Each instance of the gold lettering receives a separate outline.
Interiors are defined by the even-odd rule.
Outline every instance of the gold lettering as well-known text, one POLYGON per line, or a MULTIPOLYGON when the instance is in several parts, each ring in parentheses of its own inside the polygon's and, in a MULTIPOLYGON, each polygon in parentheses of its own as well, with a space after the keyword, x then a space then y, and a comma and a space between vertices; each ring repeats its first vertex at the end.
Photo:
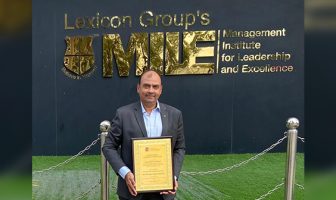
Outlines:
POLYGON ((242 73, 246 73, 250 71, 249 70, 248 67, 249 69, 248 65, 242 65, 242 73))
POLYGON ((216 32, 212 30, 213 31, 200 31, 184 32, 183 35, 183 51, 184 59, 188 64, 187 63, 187 67, 189 70, 190 74, 213 74, 214 72, 214 68, 215 64, 213 63, 198 63, 196 62, 196 58, 205 57, 213 57, 214 55, 214 46, 208 47, 197 47, 197 43, 201 41, 202 42, 214 42, 215 40, 215 34, 216 32))
POLYGON ((146 11, 142 13, 139 18, 140 22, 140 25, 144 27, 148 27, 150 24, 150 26, 153 25, 153 13, 150 11, 146 11), (149 17, 149 18, 146 17, 150 16, 149 17))
POLYGON ((85 20, 81 17, 77 17, 75 21, 75 27, 78 29, 84 28, 85 26, 85 20))
POLYGON ((99 28, 99 12, 97 12, 96 15, 96 27, 99 28))
POLYGON ((163 67, 164 43, 164 35, 162 32, 158 32, 156 33, 151 33, 150 36, 150 67, 155 70, 161 75, 163 75, 163 67))
POLYGON ((144 33, 132 33, 129 40, 128 45, 125 53, 121 39, 119 34, 108 34, 103 36, 103 77, 112 77, 113 73, 113 58, 115 57, 116 62, 118 71, 120 76, 128 76, 129 74, 131 63, 134 57, 134 53, 136 53, 136 75, 141 75, 144 69, 147 69, 148 65, 148 34, 144 33))
POLYGON ((174 75, 179 74, 180 71, 178 70, 184 68, 186 65, 186 63, 184 63, 180 64, 179 61, 179 33, 177 32, 167 32, 166 35, 166 40, 165 59, 165 74, 168 75, 174 75))
POLYGON ((239 71, 239 66, 237 65, 233 67, 222 67, 221 70, 222 75, 223 74, 227 74, 238 73, 239 71))
POLYGON ((128 27, 132 27, 132 20, 131 16, 123 16, 122 20, 123 26, 124 28, 127 20, 128 20, 128 27))
POLYGON ((180 21, 181 22, 177 23, 177 16, 175 13, 174 18, 174 25, 177 26, 183 26, 183 20, 184 18, 182 13, 180 16, 180 21))
POLYGON ((111 19, 111 26, 114 28, 118 28, 121 24, 120 18, 117 16, 113 16, 111 19), (117 22, 116 26, 114 22, 115 21, 117 22))
POLYGON ((105 16, 105 17, 102 18, 100 24, 101 22, 101 26, 105 28, 109 28, 110 26, 110 18, 105 16), (105 23, 106 22, 108 23, 105 23))
POLYGON ((163 27, 164 26, 170 26, 172 23, 172 17, 169 15, 163 15, 162 20, 163 27), (165 19, 168 19, 168 22, 166 23, 167 20, 165 19))
POLYGON ((197 63, 195 58, 206 57, 214 57, 214 46, 210 47, 198 47, 196 46, 198 42, 211 42, 215 41, 215 31, 201 31, 183 32, 183 62, 179 63, 179 32, 171 32, 166 34, 166 48, 165 53, 166 55, 165 72, 166 75, 171 75, 194 74, 213 74, 215 63, 197 63))
POLYGON ((163 16, 159 15, 156 15, 155 20, 155 26, 158 26, 159 22, 158 24, 159 19, 163 16))
POLYGON ((95 22, 93 22, 95 18, 86 17, 87 24, 87 28, 96 28, 93 23, 95 22))
POLYGON ((85 28, 91 28, 96 29, 94 28, 99 28, 99 14, 97 11, 95 18, 94 16, 92 17, 86 17, 87 21, 87 27, 85 28))
POLYGON ((195 18, 194 14, 190 13, 187 13, 186 15, 185 26, 185 30, 188 30, 188 26, 194 25, 195 23, 195 18), (191 18, 191 22, 190 20, 191 18))
POLYGON ((65 29, 66 30, 72 30, 75 28, 72 26, 68 26, 68 16, 66 12, 64 15, 65 29))
POLYGON ((210 15, 209 13, 204 13, 202 14, 201 15, 201 23, 204 27, 205 26, 210 24, 210 17, 209 19, 210 15))

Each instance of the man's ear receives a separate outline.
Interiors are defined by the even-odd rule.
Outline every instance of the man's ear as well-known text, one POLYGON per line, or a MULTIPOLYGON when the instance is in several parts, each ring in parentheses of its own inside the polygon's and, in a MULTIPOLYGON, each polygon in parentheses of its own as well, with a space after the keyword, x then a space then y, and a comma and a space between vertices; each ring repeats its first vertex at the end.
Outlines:
POLYGON ((141 85, 137 84, 137 93, 139 93, 140 86, 141 85))

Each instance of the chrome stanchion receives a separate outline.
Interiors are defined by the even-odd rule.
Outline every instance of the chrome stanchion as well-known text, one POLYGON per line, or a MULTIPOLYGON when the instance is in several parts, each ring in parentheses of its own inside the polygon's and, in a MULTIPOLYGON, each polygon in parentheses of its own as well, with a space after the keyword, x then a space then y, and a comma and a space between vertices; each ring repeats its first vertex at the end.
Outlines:
POLYGON ((287 134, 288 138, 287 151, 287 163, 286 172, 285 177, 286 175, 285 184, 285 200, 292 200, 293 198, 294 191, 295 175, 296 155, 297 145, 297 137, 298 133, 297 129, 299 126, 299 120, 296 118, 289 118, 287 121, 287 127, 288 129, 287 134))
MULTIPOLYGON (((101 149, 101 200, 108 200, 109 198, 109 175, 109 165, 101 149)), ((102 148, 105 142, 105 139, 111 126, 110 122, 108 121, 104 121, 100 123, 101 139, 101 148, 102 148)))

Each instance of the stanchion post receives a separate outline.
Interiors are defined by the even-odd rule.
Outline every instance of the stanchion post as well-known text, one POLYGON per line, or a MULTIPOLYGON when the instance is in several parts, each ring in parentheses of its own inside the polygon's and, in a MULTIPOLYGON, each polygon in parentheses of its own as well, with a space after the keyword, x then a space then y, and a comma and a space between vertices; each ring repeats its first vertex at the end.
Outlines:
MULTIPOLYGON (((101 150, 101 200, 108 200, 109 198, 109 165, 104 155, 103 154, 102 149, 101 150)), ((100 123, 100 127, 101 135, 100 134, 101 142, 101 149, 103 146, 105 142, 105 139, 111 126, 110 122, 106 120, 100 123)))
POLYGON ((285 200, 293 200, 294 191, 295 177, 296 156, 297 146, 297 137, 298 133, 297 129, 299 126, 299 120, 296 118, 289 118, 287 121, 287 129, 288 127, 287 135, 288 139, 287 150, 287 160, 285 184, 285 200))

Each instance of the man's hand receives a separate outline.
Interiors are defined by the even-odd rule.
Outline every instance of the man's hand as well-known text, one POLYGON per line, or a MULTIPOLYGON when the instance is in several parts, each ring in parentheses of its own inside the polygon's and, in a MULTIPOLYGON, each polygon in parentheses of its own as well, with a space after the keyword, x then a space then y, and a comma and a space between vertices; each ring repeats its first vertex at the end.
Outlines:
POLYGON ((136 185, 134 177, 134 174, 132 172, 128 172, 125 177, 125 179, 128 189, 131 194, 131 195, 136 196, 137 194, 136 189, 136 185))
POLYGON ((172 194, 176 194, 176 192, 178 188, 178 183, 175 179, 174 181, 174 190, 160 192, 161 195, 172 194))

